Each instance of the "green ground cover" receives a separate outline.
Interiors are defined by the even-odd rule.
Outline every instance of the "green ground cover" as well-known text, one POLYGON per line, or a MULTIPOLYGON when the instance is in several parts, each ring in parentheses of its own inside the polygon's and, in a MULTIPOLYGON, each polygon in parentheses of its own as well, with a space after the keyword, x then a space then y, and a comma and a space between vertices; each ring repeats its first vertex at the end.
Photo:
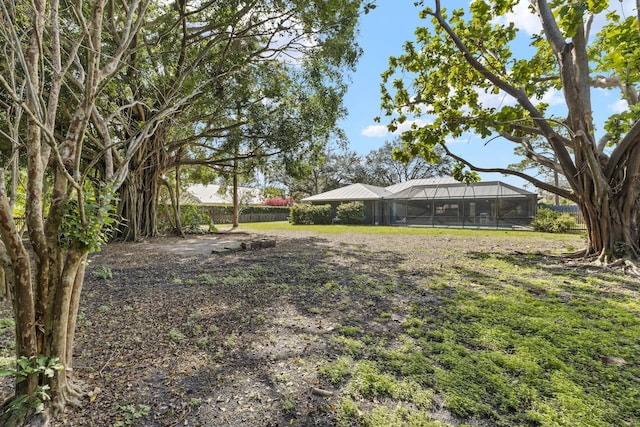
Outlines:
MULTIPOLYGON (((218 257, 172 259, 140 255, 139 265, 122 268, 117 258, 142 248, 106 250, 90 264, 84 313, 78 333, 88 339, 83 345, 84 376, 104 368, 115 353, 103 343, 122 340, 124 323, 136 334, 136 344, 121 354, 141 363, 113 361, 107 378, 125 379, 150 369, 144 354, 160 358, 169 347, 169 360, 190 361, 204 368, 189 384, 169 368, 165 381, 185 381, 181 387, 192 391, 186 398, 214 402, 190 413, 190 425, 236 425, 258 413, 250 425, 328 425, 380 427, 469 426, 640 426, 640 280, 613 269, 572 262, 550 255, 580 247, 580 236, 511 231, 339 226, 292 226, 286 223, 243 224, 240 230, 273 233, 279 241, 276 248, 218 257), (238 395, 252 396, 251 405, 230 406, 238 395), (330 396, 309 398, 311 386, 330 392, 330 396), (109 303, 118 306, 128 301, 114 323, 109 303), (145 324, 164 325, 165 333, 154 327, 145 337, 145 324), (266 352, 265 359, 254 359, 258 348, 266 352), (101 274, 109 266, 113 275, 101 274)), ((99 415, 112 420, 110 400, 149 405, 154 401, 173 402, 171 393, 150 397, 118 380, 97 383, 104 390, 97 401, 103 406, 89 405, 75 426, 99 415)), ((13 322, 0 318, 0 340, 9 349, 13 322)), ((169 416, 154 409, 143 425, 168 425, 169 416)))
MULTIPOLYGON (((640 426, 640 288, 638 280, 613 271, 575 264, 533 253, 524 255, 498 251, 458 253, 454 242, 450 256, 443 254, 433 260, 439 264, 437 271, 423 276, 407 275, 407 268, 399 263, 395 272, 362 275, 352 280, 351 287, 325 285, 331 300, 348 302, 358 298, 374 301, 400 294, 406 305, 406 312, 400 319, 403 332, 398 336, 367 332, 389 322, 394 313, 379 310, 373 319, 352 318, 338 332, 332 343, 341 356, 321 368, 322 376, 341 391, 338 419, 341 425, 412 426, 451 425, 437 417, 425 417, 425 413, 436 412, 434 405, 442 405, 455 416, 474 425, 484 425, 481 420, 490 420, 488 425, 511 426, 640 426)), ((477 235, 505 235, 504 231, 452 230, 383 227, 303 226, 273 223, 269 224, 250 224, 246 228, 300 230, 322 233, 342 232, 376 234, 477 235)), ((508 231, 509 238, 520 240, 524 248, 533 236, 549 239, 568 238, 564 236, 508 231)))

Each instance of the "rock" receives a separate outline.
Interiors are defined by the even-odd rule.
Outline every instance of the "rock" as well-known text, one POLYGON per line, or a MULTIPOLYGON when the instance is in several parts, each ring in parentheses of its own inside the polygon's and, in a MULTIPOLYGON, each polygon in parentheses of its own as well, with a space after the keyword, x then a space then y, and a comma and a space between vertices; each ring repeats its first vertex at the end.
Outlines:
POLYGON ((602 355, 601 360, 604 364, 616 366, 623 366, 629 363, 624 359, 619 357, 607 356, 603 356, 602 355))

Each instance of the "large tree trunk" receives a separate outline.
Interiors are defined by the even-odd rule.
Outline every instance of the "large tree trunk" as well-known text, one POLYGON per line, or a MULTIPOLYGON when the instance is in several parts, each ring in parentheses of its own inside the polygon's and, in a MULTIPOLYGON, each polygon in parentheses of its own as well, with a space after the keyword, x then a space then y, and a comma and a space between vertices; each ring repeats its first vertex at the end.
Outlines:
POLYGON ((152 237, 158 235, 157 219, 160 191, 162 184, 162 174, 167 163, 167 157, 164 145, 164 133, 160 129, 141 147, 135 160, 131 161, 130 172, 119 191, 120 201, 117 213, 125 220, 114 237, 130 241, 136 241, 148 237, 152 237))

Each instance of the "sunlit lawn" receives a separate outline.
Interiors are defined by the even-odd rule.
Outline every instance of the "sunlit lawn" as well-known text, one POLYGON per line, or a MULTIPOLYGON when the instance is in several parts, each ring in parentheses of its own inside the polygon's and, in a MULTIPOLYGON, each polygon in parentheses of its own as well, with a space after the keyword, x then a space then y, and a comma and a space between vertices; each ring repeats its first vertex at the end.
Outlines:
POLYGON ((526 231, 512 230, 489 228, 438 228, 430 227, 398 226, 338 225, 339 224, 327 225, 293 225, 285 221, 279 221, 277 222, 269 222, 240 224, 240 229, 257 230, 276 230, 310 232, 321 234, 334 234, 351 233, 381 235, 429 235, 433 236, 446 235, 472 236, 477 235, 504 235, 523 238, 544 236, 544 238, 552 240, 562 240, 567 238, 567 235, 559 234, 551 234, 526 231))
MULTIPOLYGON (((369 234, 374 247, 361 248, 344 245, 308 247, 287 256, 286 268, 263 251, 264 265, 252 264, 211 274, 211 282, 197 284, 199 278, 185 277, 198 285, 214 288, 217 283, 237 282, 270 289, 278 301, 299 301, 300 315, 333 326, 325 333, 313 339, 325 340, 326 350, 319 356, 299 355, 293 368, 318 367, 319 387, 333 391, 329 406, 322 408, 340 426, 591 426, 640 426, 640 280, 610 269, 573 263, 530 249, 531 239, 551 239, 557 248, 580 242, 580 237, 516 231, 393 227, 321 226, 293 226, 284 222, 241 225, 241 230, 283 230, 325 236, 337 233, 369 234), (374 246, 382 233, 387 241, 393 235, 422 235, 441 245, 439 254, 429 254, 429 244, 419 254, 403 246, 384 252, 374 246), (495 238, 495 244, 484 248, 474 246, 475 238, 495 238), (499 247, 501 241, 523 249, 516 252, 499 247), (358 261, 344 268, 344 260, 350 256, 358 261)), ((12 322, 0 319, 0 334, 7 338, 12 322)), ((269 310, 263 309, 265 326, 269 324, 269 310)))
MULTIPOLYGON (((459 419, 474 425, 473 419, 503 426, 640 426, 640 286, 638 280, 619 273, 586 265, 568 264, 561 260, 533 254, 526 255, 501 252, 461 252, 459 257, 437 259, 441 267, 433 274, 422 277, 409 276, 398 266, 398 276, 368 274, 352 280, 356 287, 327 286, 327 297, 334 302, 353 298, 372 299, 401 295, 409 303, 402 319, 402 333, 395 337, 370 331, 384 329, 384 323, 392 323, 393 312, 372 309, 377 317, 370 319, 353 318, 339 330, 333 344, 341 356, 321 367, 322 376, 341 392, 338 419, 342 425, 407 426, 449 425, 450 421, 436 415, 440 406, 459 419)), ((242 225, 248 229, 272 229, 337 233, 455 235, 492 234, 504 236, 505 230, 488 231, 420 228, 332 226, 293 226, 286 223, 242 225)), ((568 236, 509 231, 507 235, 522 242, 523 249, 532 236, 565 240, 568 236)))

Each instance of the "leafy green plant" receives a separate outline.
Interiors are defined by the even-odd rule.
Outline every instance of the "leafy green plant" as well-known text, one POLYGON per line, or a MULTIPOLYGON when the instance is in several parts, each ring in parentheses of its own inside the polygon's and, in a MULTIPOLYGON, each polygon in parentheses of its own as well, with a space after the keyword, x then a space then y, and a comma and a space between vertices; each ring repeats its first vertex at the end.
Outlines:
POLYGON ((531 225, 536 231, 540 231, 552 233, 564 233, 574 228, 576 224, 574 219, 569 214, 556 212, 549 209, 539 209, 536 218, 531 223, 531 225))
POLYGON ((298 204, 292 206, 290 209, 290 222, 295 225, 304 224, 331 224, 331 205, 316 205, 298 204))
POLYGON ((360 202, 352 202, 348 203, 344 203, 340 204, 337 208, 337 217, 340 223, 345 224, 363 224, 365 219, 365 215, 364 204, 360 202))
POLYGON ((141 404, 136 405, 130 404, 121 405, 116 403, 115 407, 123 413, 122 418, 112 425, 115 427, 124 427, 133 425, 137 420, 149 414, 151 409, 151 407, 147 405, 141 404))
POLYGON ((183 205, 180 210, 182 219, 183 231, 189 234, 204 234, 208 232, 217 232, 209 215, 201 212, 199 207, 191 205, 183 205))
POLYGON ((111 269, 108 267, 101 267, 97 272, 96 274, 100 279, 105 280, 110 279, 113 277, 113 273, 111 269))
MULTIPOLYGON (((15 361, 15 368, 4 368, 0 367, 0 378, 14 376, 17 383, 23 382, 31 376, 42 376, 51 378, 55 375, 55 371, 63 370, 63 365, 59 363, 59 359, 41 355, 37 356, 27 357, 22 356, 15 361)), ((27 415, 31 413, 40 413, 44 411, 44 402, 50 400, 49 385, 38 385, 33 395, 24 395, 18 396, 10 402, 5 411, 16 414, 19 418, 27 415)))
POLYGON ((100 250, 101 246, 106 243, 122 219, 116 215, 115 208, 117 197, 115 187, 102 183, 85 184, 83 191, 84 201, 80 204, 77 199, 72 199, 67 202, 61 227, 61 243, 67 247, 75 247, 90 253, 100 250))

